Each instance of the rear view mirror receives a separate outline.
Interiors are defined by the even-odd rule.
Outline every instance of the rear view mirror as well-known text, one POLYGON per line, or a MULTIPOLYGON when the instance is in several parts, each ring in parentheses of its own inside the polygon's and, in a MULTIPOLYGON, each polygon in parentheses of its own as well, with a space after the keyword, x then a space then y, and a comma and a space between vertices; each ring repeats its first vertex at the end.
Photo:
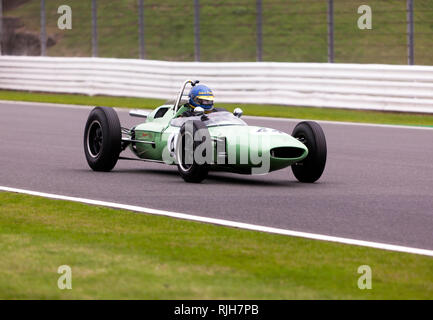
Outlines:
POLYGON ((204 113, 204 109, 201 107, 196 107, 196 109, 195 107, 193 111, 195 116, 196 114, 197 116, 205 114, 204 113))
POLYGON ((235 108, 233 112, 233 115, 239 118, 243 115, 243 110, 240 108, 235 108))

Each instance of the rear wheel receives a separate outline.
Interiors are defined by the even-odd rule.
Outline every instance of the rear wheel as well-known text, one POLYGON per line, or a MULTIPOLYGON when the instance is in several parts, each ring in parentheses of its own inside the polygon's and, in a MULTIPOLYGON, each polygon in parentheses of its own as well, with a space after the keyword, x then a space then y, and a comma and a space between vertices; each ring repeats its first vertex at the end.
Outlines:
POLYGON ((311 121, 305 121, 297 124, 293 131, 292 136, 296 138, 304 144, 305 144, 308 149, 308 154, 306 158, 300 162, 296 163, 292 166, 292 170, 296 178, 301 182, 311 183, 317 181, 321 176, 325 167, 327 155, 327 147, 324 133, 321 127, 318 123, 311 121))
POLYGON ((121 149, 121 128, 119 119, 115 110, 108 107, 96 107, 91 111, 86 124, 84 134, 84 150, 87 161, 90 167, 95 171, 109 171, 113 169, 118 160, 121 149))
POLYGON ((209 159, 211 147, 211 140, 208 129, 203 122, 196 120, 192 121, 188 121, 182 125, 177 141, 176 152, 176 157, 179 174, 187 182, 198 183, 203 181, 207 177, 209 169, 209 159), (197 154, 201 158, 200 160, 196 158, 197 154), (198 147, 200 155, 196 153, 198 147))

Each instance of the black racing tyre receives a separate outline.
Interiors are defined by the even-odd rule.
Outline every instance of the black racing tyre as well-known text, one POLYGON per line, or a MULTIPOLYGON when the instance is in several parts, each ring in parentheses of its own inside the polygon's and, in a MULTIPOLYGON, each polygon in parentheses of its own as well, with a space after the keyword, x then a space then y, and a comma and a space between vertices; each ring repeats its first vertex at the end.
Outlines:
POLYGON ((296 138, 306 145, 308 149, 308 156, 302 161, 293 165, 292 166, 292 170, 296 178, 301 182, 312 183, 318 180, 321 176, 325 167, 327 155, 327 147, 324 133, 321 127, 318 123, 311 121, 304 121, 297 124, 292 133, 292 136, 296 138))
POLYGON ((121 125, 117 113, 113 108, 105 107, 96 107, 90 112, 84 131, 84 150, 87 161, 90 167, 95 171, 109 171, 113 169, 118 160, 121 149, 121 125))
POLYGON ((176 149, 176 155, 177 165, 179 173, 184 180, 184 181, 194 183, 201 183, 208 175, 211 152, 207 153, 212 146, 211 139, 208 129, 202 121, 198 120, 190 120, 183 124, 179 132, 176 149), (201 155, 201 159, 197 160, 195 156, 198 147, 202 150, 201 155))

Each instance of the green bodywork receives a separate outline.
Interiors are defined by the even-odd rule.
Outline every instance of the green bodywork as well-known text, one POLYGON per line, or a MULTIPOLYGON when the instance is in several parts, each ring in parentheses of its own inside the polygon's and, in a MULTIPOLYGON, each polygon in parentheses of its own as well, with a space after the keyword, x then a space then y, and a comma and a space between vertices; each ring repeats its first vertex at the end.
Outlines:
MULTIPOLYGON (((261 167, 260 157, 269 155, 269 171, 273 171, 284 168, 302 160, 308 155, 308 148, 302 143, 288 134, 272 129, 254 126, 242 125, 217 125, 215 126, 208 126, 209 133, 213 141, 213 147, 215 151, 214 159, 217 159, 217 143, 215 142, 217 138, 225 138, 227 156, 230 160, 229 163, 220 164, 216 162, 212 165, 212 169, 242 173, 251 173, 251 168, 257 167, 261 167), (302 149, 301 155, 295 158, 280 158, 271 156, 271 149, 281 147, 289 147, 302 149), (259 158, 251 156, 256 154, 259 158)), ((183 106, 175 113, 173 105, 162 105, 149 114, 145 122, 138 125, 131 129, 132 138, 137 141, 142 141, 151 142, 154 144, 144 143, 135 143, 131 144, 130 148, 139 158, 156 161, 164 161, 169 164, 175 164, 174 161, 170 162, 162 155, 169 153, 167 146, 168 142, 179 133, 180 127, 171 125, 171 120, 180 116, 188 107, 183 106), (162 109, 168 110, 160 117, 162 109)))

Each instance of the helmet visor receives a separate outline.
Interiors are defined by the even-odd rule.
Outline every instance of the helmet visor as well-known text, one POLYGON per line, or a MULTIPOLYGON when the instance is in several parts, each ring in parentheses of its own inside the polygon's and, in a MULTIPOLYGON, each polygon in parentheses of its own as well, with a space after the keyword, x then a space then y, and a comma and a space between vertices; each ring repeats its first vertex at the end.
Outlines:
POLYGON ((198 104, 199 105, 205 105, 209 106, 213 105, 213 97, 209 96, 198 96, 194 98, 194 102, 198 104))

